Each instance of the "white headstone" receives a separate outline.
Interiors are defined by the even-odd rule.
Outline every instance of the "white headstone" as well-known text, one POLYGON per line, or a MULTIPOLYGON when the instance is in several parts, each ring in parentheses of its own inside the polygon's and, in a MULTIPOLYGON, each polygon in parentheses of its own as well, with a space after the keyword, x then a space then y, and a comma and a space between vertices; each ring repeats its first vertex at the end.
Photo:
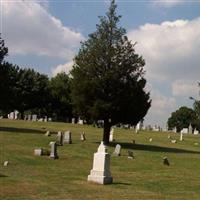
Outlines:
POLYGON ((9 162, 10 161, 4 161, 4 165, 3 163, 4 166, 8 166, 9 162))
POLYGON ((188 128, 183 128, 181 131, 181 133, 186 134, 188 134, 188 128))
POLYGON ((94 154, 93 165, 93 167, 91 171, 90 170, 90 175, 88 175, 88 181, 89 181, 101 184, 110 184, 113 182, 113 178, 111 177, 110 168, 110 156, 106 151, 106 146, 105 146, 102 141, 98 149, 98 152, 94 154))
POLYGON ((38 148, 40 149, 34 149, 34 155, 38 156, 42 156, 42 152, 43 152, 42 148, 38 148))
POLYGON ((80 141, 81 139, 81 141, 85 141, 86 140, 84 131, 83 133, 81 133, 80 141))
POLYGON ((110 132, 109 141, 109 142, 113 142, 114 140, 114 128, 112 128, 110 132))
POLYGON ((118 156, 122 155, 121 154, 121 145, 117 144, 113 153, 113 155, 118 156))
POLYGON ((51 150, 50 155, 49 157, 53 159, 58 159, 57 150, 57 146, 56 142, 50 142, 49 145, 51 146, 51 150))
POLYGON ((180 133, 180 141, 183 141, 183 133, 180 133))
POLYGON ((64 142, 63 139, 63 133, 60 131, 58 131, 57 136, 56 144, 62 146, 64 142))
POLYGON ((191 123, 188 128, 189 135, 190 134, 192 134, 192 129, 193 131, 191 123))
POLYGON ((35 114, 33 115, 32 116, 32 121, 37 121, 37 115, 35 114))
POLYGON ((64 134, 63 143, 66 144, 71 144, 72 143, 72 139, 71 132, 69 131, 65 131, 64 134))
POLYGON ((200 134, 199 133, 199 131, 195 129, 193 134, 196 135, 200 134))

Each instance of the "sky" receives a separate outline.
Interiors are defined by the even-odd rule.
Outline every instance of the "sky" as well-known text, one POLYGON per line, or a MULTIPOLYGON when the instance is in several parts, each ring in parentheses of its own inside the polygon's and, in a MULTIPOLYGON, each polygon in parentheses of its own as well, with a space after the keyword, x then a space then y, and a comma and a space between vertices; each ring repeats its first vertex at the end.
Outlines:
MULTIPOLYGON (((199 100, 199 89, 197 85, 199 80, 200 68, 200 0, 140 0, 117 0, 117 13, 122 16, 120 26, 126 29, 128 38, 134 43, 137 42, 135 48, 137 53, 143 56, 146 62, 145 66, 147 85, 146 90, 149 91, 152 101, 152 105, 145 117, 145 124, 158 125, 165 128, 166 122, 172 112, 176 110, 181 106, 185 106, 192 107, 192 100, 188 99, 191 96, 199 100)), ((16 64, 23 68, 27 67, 32 68, 51 77, 62 71, 69 72, 72 66, 74 57, 77 53, 80 47, 80 42, 87 40, 89 34, 96 30, 96 26, 99 22, 98 16, 104 16, 111 2, 103 0, 23 0, 0 0, 0 28, 1 36, 9 50, 9 55, 6 59, 14 64, 16 64)))

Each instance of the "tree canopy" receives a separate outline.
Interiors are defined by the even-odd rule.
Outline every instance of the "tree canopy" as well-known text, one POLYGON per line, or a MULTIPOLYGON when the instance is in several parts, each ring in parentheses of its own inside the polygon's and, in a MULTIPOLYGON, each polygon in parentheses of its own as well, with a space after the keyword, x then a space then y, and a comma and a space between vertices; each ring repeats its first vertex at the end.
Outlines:
POLYGON ((71 72, 72 78, 72 98, 76 113, 85 118, 86 119, 98 120, 99 119, 104 120, 104 130, 103 141, 108 144, 109 141, 109 134, 111 126, 118 123, 131 124, 135 125, 139 120, 143 119, 151 105, 150 94, 145 91, 146 81, 144 77, 144 68, 145 62, 142 57, 135 53, 134 45, 127 38, 125 29, 118 26, 120 18, 116 13, 116 5, 114 0, 113 0, 108 11, 104 17, 100 17, 100 22, 96 27, 97 30, 94 33, 90 34, 88 40, 82 43, 81 47, 78 54, 74 60, 75 63, 71 72))
POLYGON ((196 125, 196 121, 197 117, 195 111, 192 109, 184 106, 182 107, 181 107, 177 110, 171 114, 171 116, 168 120, 168 126, 170 129, 174 129, 172 128, 176 127, 178 132, 179 132, 184 128, 185 128, 189 127, 190 123, 193 127, 196 125))

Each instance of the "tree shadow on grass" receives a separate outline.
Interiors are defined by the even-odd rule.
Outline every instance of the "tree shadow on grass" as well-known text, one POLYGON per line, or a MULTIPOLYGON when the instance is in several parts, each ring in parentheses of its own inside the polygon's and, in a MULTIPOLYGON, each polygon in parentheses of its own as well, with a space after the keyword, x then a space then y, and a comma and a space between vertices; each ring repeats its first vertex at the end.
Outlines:
POLYGON ((1 174, 0 173, 0 177, 9 177, 7 175, 1 174))
POLYGON ((122 142, 117 143, 113 142, 114 143, 109 143, 108 146, 114 147, 117 145, 115 144, 120 144, 122 148, 126 149, 139 150, 155 152, 178 153, 187 153, 196 154, 200 154, 200 152, 196 151, 194 151, 183 149, 174 148, 159 146, 154 145, 140 144, 123 143, 122 142))
POLYGON ((132 185, 129 183, 117 182, 113 182, 112 184, 117 185, 132 185))
POLYGON ((24 133, 35 133, 33 134, 37 133, 40 134, 45 133, 44 130, 33 129, 25 128, 21 128, 7 127, 0 127, 0 131, 9 132, 24 133))

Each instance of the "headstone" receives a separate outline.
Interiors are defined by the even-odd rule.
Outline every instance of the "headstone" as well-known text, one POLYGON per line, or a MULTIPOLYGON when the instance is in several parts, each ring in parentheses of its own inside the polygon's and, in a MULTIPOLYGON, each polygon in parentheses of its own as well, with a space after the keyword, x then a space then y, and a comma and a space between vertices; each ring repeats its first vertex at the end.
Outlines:
POLYGON ((177 129, 178 128, 174 127, 173 132, 176 133, 177 133, 177 129))
POLYGON ((51 147, 50 158, 54 159, 58 159, 57 150, 57 146, 56 142, 50 142, 49 144, 51 147))
POLYGON ((41 148, 37 149, 34 149, 34 155, 37 156, 42 156, 43 152, 43 149, 41 148))
POLYGON ((75 124, 75 118, 72 118, 72 124, 75 124))
POLYGON ((152 142, 152 138, 149 138, 149 142, 152 142))
POLYGON ((92 170, 90 171, 90 175, 88 175, 88 181, 89 181, 101 184, 110 184, 113 182, 113 178, 111 177, 110 168, 110 156, 107 152, 106 146, 105 146, 102 141, 98 149, 97 153, 94 153, 93 166, 92 170))
POLYGON ((109 142, 113 142, 114 140, 114 128, 112 128, 110 132, 109 141, 109 142))
POLYGON ((188 128, 189 135, 190 134, 192 134, 192 129, 193 131, 191 123, 188 128))
POLYGON ((46 115, 44 118, 44 122, 47 122, 48 119, 46 115))
POLYGON ((51 122, 52 122, 52 118, 48 118, 48 121, 51 122))
POLYGON ((181 133, 186 134, 188 134, 188 128, 183 128, 181 131, 181 133))
POLYGON ((78 120, 78 124, 83 125, 84 123, 84 121, 83 120, 79 118, 78 120))
POLYGON ((14 119, 15 117, 14 116, 14 112, 11 112, 8 116, 9 119, 14 119))
POLYGON ((31 115, 29 113, 28 117, 28 121, 31 121, 31 115))
POLYGON ((63 140, 63 133, 60 131, 58 131, 57 137, 56 144, 62 146, 64 141, 63 140))
POLYGON ((177 140, 171 140, 171 143, 177 143, 177 140))
POLYGON ((168 139, 171 139, 171 137, 172 136, 168 135, 168 139))
POLYGON ((167 157, 163 157, 163 164, 169 166, 170 165, 169 161, 167 157))
POLYGON ((129 159, 133 159, 134 158, 133 151, 128 151, 128 157, 129 159))
POLYGON ((19 119, 19 111, 15 110, 14 113, 14 118, 15 120, 19 119))
POLYGON ((142 124, 141 122, 138 122, 136 126, 135 131, 137 133, 141 130, 142 124))
POLYGON ((121 145, 117 144, 113 153, 113 155, 118 156, 122 155, 121 154, 121 145))
POLYGON ((72 143, 72 139, 71 132, 70 131, 66 131, 64 132, 64 136, 63 143, 66 144, 71 144, 72 143))
POLYGON ((38 122, 43 122, 43 118, 40 118, 39 120, 38 118, 38 122))
POLYGON ((81 132, 81 135, 80 139, 81 141, 85 141, 86 139, 84 131, 82 134, 81 132))
POLYGON ((9 162, 10 161, 4 161, 3 167, 4 166, 8 166, 9 162))
POLYGON ((198 129, 197 131, 196 129, 196 127, 193 134, 196 135, 200 134, 199 133, 198 129))
POLYGON ((45 136, 49 136, 47 137, 51 136, 50 130, 49 132, 48 130, 45 134, 45 136))
POLYGON ((37 115, 35 114, 33 115, 32 116, 32 121, 37 121, 37 115))
POLYGON ((180 133, 180 141, 183 141, 183 133, 180 133))

